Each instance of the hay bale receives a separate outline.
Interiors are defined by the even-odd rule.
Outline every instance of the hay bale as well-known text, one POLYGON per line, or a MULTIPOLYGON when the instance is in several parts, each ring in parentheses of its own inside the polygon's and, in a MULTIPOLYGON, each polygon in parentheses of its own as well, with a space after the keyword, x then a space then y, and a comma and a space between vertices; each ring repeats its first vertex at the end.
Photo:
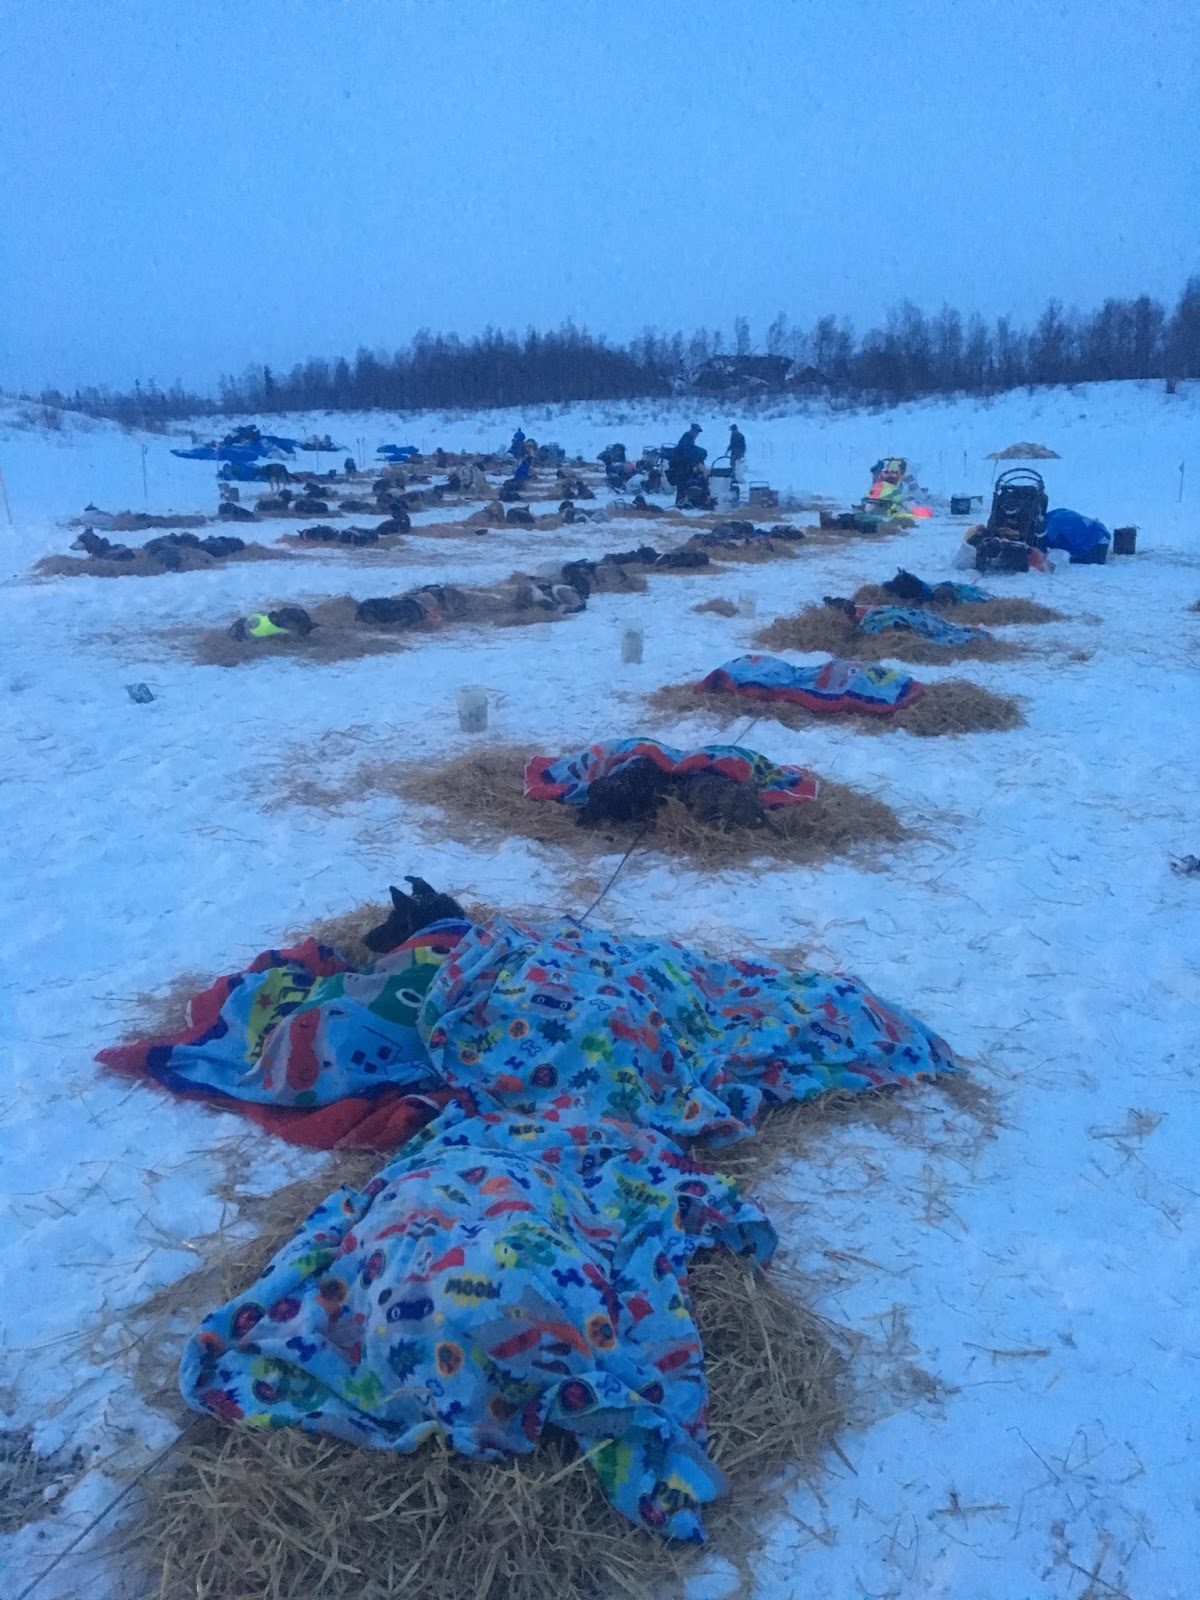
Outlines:
POLYGON ((736 603, 721 596, 695 605, 691 608, 694 613, 711 613, 720 615, 724 617, 732 617, 738 613, 738 607, 736 603))
POLYGON ((998 694, 968 680, 956 678, 926 684, 921 698, 890 716, 879 716, 854 706, 841 713, 819 713, 793 702, 756 700, 724 692, 701 691, 691 684, 666 685, 644 697, 647 708, 673 720, 702 713, 726 726, 750 716, 768 718, 798 731, 822 723, 851 721, 860 731, 875 733, 903 730, 918 736, 952 735, 989 731, 1009 731, 1024 724, 1024 715, 1016 698, 998 694))
POLYGON ((787 650, 874 661, 889 659, 919 664, 938 664, 957 659, 999 660, 1013 658, 1025 652, 1019 645, 985 636, 959 645, 935 645, 911 633, 893 629, 881 634, 860 633, 853 620, 837 607, 811 604, 795 615, 778 618, 755 634, 756 646, 771 651, 787 650))
MULTIPOLYGON (((562 848, 584 859, 624 851, 637 842, 643 823, 608 824, 592 829, 577 825, 573 808, 552 802, 527 800, 523 793, 523 769, 532 751, 520 747, 494 746, 432 764, 382 763, 364 765, 351 781, 347 799, 370 793, 390 795, 441 810, 439 833, 465 843, 493 843, 516 836, 562 848)), ((724 830, 699 821, 674 796, 660 809, 654 828, 645 835, 642 848, 684 857, 692 864, 717 870, 756 858, 806 864, 868 844, 894 844, 908 834, 893 810, 872 795, 823 779, 818 799, 810 803, 773 809, 769 814, 775 828, 724 830)))
POLYGON ((1023 597, 998 597, 982 602, 942 602, 936 599, 898 601, 882 584, 866 584, 855 591, 852 597, 857 604, 872 605, 902 604, 909 607, 922 607, 946 615, 955 622, 971 625, 996 626, 1046 623, 1067 620, 1066 615, 1053 608, 1023 597))

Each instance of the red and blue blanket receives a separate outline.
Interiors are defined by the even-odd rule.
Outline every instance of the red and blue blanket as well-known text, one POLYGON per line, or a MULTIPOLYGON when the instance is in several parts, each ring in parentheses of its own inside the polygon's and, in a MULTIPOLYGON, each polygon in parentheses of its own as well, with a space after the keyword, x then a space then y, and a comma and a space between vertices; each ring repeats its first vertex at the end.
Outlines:
POLYGON ((586 804, 591 784, 617 772, 633 760, 648 759, 664 772, 677 777, 712 770, 743 784, 754 784, 764 807, 782 807, 816 800, 819 789, 818 779, 799 767, 776 764, 757 751, 731 745, 710 745, 691 750, 679 750, 649 738, 634 737, 597 743, 562 757, 534 756, 527 763, 524 776, 524 794, 532 800, 553 800, 579 808, 586 804))
POLYGON ((419 1008, 441 963, 470 928, 466 922, 443 922, 432 925, 361 972, 354 969, 338 951, 311 938, 297 946, 265 951, 243 972, 220 977, 190 1001, 187 1026, 166 1037, 136 1041, 101 1051, 96 1059, 111 1069, 153 1082, 185 1098, 202 1099, 237 1112, 291 1142, 314 1148, 395 1148, 403 1144, 447 1103, 449 1096, 437 1082, 415 1024, 419 1008))
POLYGON ((797 704, 817 714, 833 715, 854 712, 888 717, 912 704, 924 693, 924 686, 911 676, 892 667, 834 658, 816 667, 798 667, 776 656, 752 654, 738 657, 713 670, 694 687, 698 692, 735 694, 751 700, 797 704))

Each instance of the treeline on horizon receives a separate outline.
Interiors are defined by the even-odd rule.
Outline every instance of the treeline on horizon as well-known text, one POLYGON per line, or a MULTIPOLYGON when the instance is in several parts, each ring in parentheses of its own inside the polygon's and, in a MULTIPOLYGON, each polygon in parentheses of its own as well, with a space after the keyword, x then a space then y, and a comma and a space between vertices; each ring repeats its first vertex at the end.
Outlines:
POLYGON ((569 324, 553 332, 528 331, 523 337, 491 329, 469 340, 424 330, 392 355, 360 348, 353 359, 309 358, 286 374, 258 365, 220 382, 218 398, 140 383, 127 393, 87 387, 68 394, 49 389, 36 397, 41 403, 145 428, 188 417, 308 411, 464 409, 661 398, 690 391, 698 373, 713 357, 761 354, 789 357, 807 392, 824 390, 852 403, 889 402, 956 393, 987 395, 1019 387, 1128 379, 1164 378, 1170 383, 1200 376, 1200 276, 1193 276, 1172 311, 1150 296, 1107 300, 1090 315, 1068 310, 1052 299, 1032 328, 1020 328, 1003 316, 992 323, 947 307, 930 317, 908 301, 890 312, 883 326, 858 337, 849 323, 827 314, 806 330, 778 315, 756 347, 746 318, 736 319, 731 340, 712 330, 666 335, 651 329, 622 346, 569 324))

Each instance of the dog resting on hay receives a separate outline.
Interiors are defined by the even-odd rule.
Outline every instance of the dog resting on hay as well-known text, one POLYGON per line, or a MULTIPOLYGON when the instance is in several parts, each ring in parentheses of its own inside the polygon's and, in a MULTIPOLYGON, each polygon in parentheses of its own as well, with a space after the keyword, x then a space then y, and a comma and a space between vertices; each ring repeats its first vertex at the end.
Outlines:
POLYGON ((698 821, 719 830, 768 828, 777 833, 767 808, 799 804, 817 799, 818 782, 799 768, 776 766, 755 752, 732 746, 715 746, 685 753, 650 739, 634 738, 596 744, 567 757, 532 757, 525 770, 524 791, 528 799, 557 801, 572 807, 578 824, 592 828, 607 823, 653 822, 660 807, 672 796, 698 821))
POLYGON ((231 535, 212 535, 202 539, 191 533, 168 533, 134 547, 112 542, 87 527, 70 547, 81 552, 80 556, 54 555, 44 557, 35 564, 33 571, 41 576, 148 576, 207 570, 226 562, 268 561, 290 559, 284 551, 246 542, 231 535))
MULTIPOLYGON (((795 615, 778 618, 755 634, 754 643, 765 650, 819 653, 839 658, 877 661, 891 658, 919 664, 935 664, 953 659, 998 660, 1012 658, 1024 653, 1019 645, 993 638, 981 629, 944 626, 951 630, 949 636, 942 630, 942 642, 936 642, 914 630, 927 624, 919 622, 911 627, 891 626, 875 632, 876 623, 887 620, 870 616, 889 607, 856 607, 854 602, 830 596, 828 603, 808 606, 795 615)), ((941 620, 933 611, 913 610, 913 617, 941 620)))
MULTIPOLYGON (((189 1403, 225 1421, 269 1429, 291 1426, 387 1452, 408 1452, 440 1434, 454 1451, 487 1459, 529 1453, 544 1430, 579 1441, 606 1501, 633 1525, 683 1541, 701 1538, 700 1509, 723 1493, 724 1478, 707 1446, 704 1320, 689 1289, 689 1262, 704 1247, 766 1260, 775 1245, 769 1220, 731 1181, 689 1157, 682 1140, 747 1137, 767 1108, 828 1090, 900 1085, 958 1069, 949 1049, 919 1021, 855 984, 761 962, 719 962, 663 940, 625 939, 560 921, 525 926, 495 916, 480 924, 437 922, 355 978, 256 964, 227 993, 238 1027, 199 1035, 193 1055, 210 1071, 215 1036, 242 1095, 253 1091, 243 1056, 248 1003, 278 1093, 297 1097, 364 1073, 389 1043, 385 1081, 448 1088, 457 1098, 372 1181, 336 1191, 258 1275, 207 1316, 185 1349, 180 1380, 189 1403), (417 971, 423 971, 417 1029, 425 1060, 409 1054, 411 1006, 392 1014, 417 971), (318 1065, 313 1090, 291 1081, 311 1056, 318 1065), (752 977, 754 1007, 740 1002, 752 977)), ((406 916, 446 907, 430 886, 413 879, 406 916)), ((391 1470, 402 1483, 446 1471, 438 1455, 391 1470)), ((742 1277, 742 1319, 762 1325, 754 1279, 742 1277)), ((250 1450, 268 1480, 285 1444, 250 1450)), ((770 1394, 776 1378, 751 1365, 752 1387, 770 1394)), ((444 1519, 443 1546, 471 1536, 444 1519)), ((381 1471, 366 1455, 360 1474, 372 1483, 381 1471)), ((188 1047, 177 1046, 175 1069, 184 1072, 188 1047)), ((512 1521, 512 1473, 502 1512, 512 1521)), ((247 1455, 233 1444, 211 1456, 247 1455)))
POLYGON ((944 581, 932 586, 901 567, 894 578, 883 583, 864 585, 854 593, 853 600, 857 605, 870 607, 898 603, 949 612, 962 621, 993 625, 1034 624, 1065 620, 1061 612, 1026 598, 996 596, 976 585, 944 581))
POLYGON ((395 596, 375 596, 359 602, 348 596, 329 597, 306 608, 286 603, 236 619, 228 629, 175 628, 168 635, 186 648, 201 665, 235 666, 281 654, 313 665, 407 649, 406 636, 471 622, 507 626, 564 619, 586 608, 587 576, 574 572, 570 583, 518 576, 494 587, 462 587, 433 583, 395 596))
MULTIPOLYGON (((322 790, 321 805, 355 803, 372 794, 434 809, 439 837, 486 845, 517 838, 564 849, 581 858, 605 855, 638 843, 646 829, 643 821, 576 825, 576 806, 526 799, 523 778, 532 756, 528 746, 479 746, 441 761, 372 761, 363 764, 332 791, 322 790)), ((671 788, 656 807, 647 841, 657 851, 681 857, 708 871, 753 860, 808 863, 870 845, 889 845, 903 841, 908 833, 891 807, 875 796, 830 780, 821 780, 816 797, 801 804, 765 807, 771 826, 739 826, 735 815, 712 823, 700 819, 671 788)), ((276 786, 273 804, 308 804, 303 793, 281 799, 276 786)), ((310 764, 318 768, 321 757, 315 753, 310 764)))

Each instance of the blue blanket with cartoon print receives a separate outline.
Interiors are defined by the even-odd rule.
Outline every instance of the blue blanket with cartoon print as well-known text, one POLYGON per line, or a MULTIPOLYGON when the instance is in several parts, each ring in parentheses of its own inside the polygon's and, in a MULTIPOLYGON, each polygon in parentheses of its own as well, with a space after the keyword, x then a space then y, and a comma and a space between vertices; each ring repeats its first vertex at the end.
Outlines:
POLYGON ((826 1091, 908 1083, 956 1068, 948 1047, 922 1024, 853 981, 758 962, 713 960, 671 942, 619 938, 566 921, 532 927, 497 918, 471 929, 444 959, 425 996, 417 1023, 434 1076, 456 1099, 362 1190, 340 1189, 322 1204, 252 1286, 206 1318, 184 1352, 181 1382, 191 1406, 260 1428, 294 1425, 375 1447, 407 1451, 438 1433, 455 1449, 487 1461, 532 1451, 547 1425, 577 1436, 614 1506, 643 1526, 683 1540, 703 1538, 699 1508, 722 1491, 721 1473, 706 1455, 704 1355, 687 1296, 688 1260, 699 1247, 721 1245, 765 1262, 776 1243, 769 1221, 726 1177, 697 1168, 679 1141, 699 1136, 716 1145, 749 1135, 765 1107, 826 1091))

